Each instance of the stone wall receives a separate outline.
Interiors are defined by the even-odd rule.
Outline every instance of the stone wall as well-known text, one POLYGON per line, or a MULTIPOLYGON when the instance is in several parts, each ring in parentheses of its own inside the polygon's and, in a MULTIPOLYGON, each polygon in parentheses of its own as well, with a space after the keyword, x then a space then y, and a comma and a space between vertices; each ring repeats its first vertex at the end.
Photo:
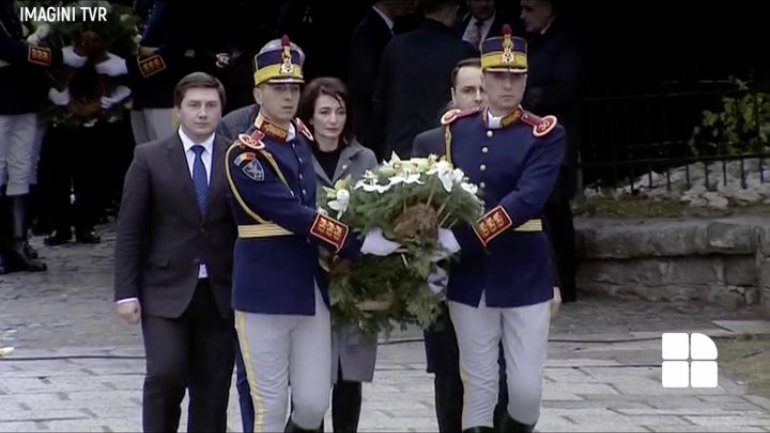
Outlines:
POLYGON ((578 257, 581 261, 577 277, 580 290, 586 292, 596 292, 618 296, 636 296, 651 300, 698 300, 734 308, 763 303, 770 311, 770 216, 766 218, 733 218, 706 220, 642 220, 576 219, 578 257))

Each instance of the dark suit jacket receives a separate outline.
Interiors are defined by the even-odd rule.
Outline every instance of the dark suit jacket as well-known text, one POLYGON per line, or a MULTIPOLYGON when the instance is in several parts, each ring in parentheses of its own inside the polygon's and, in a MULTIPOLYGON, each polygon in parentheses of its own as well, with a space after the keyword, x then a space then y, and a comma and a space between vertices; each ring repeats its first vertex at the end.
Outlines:
POLYGON ((239 134, 244 133, 251 127, 259 111, 257 104, 252 104, 237 109, 229 113, 221 119, 218 128, 217 133, 223 136, 227 143, 232 143, 237 138, 239 134))
POLYGON ((384 126, 385 144, 382 153, 388 158, 393 150, 401 157, 409 157, 415 135, 438 125, 437 121, 451 99, 451 71, 460 60, 478 56, 478 51, 458 37, 453 29, 435 20, 426 19, 417 30, 395 36, 388 45, 383 56, 374 97, 374 108, 379 124, 384 126))
POLYGON ((201 258, 205 257, 210 284, 220 313, 224 318, 232 315, 230 303, 234 244, 236 237, 236 229, 227 199, 228 189, 224 172, 227 141, 219 136, 215 138, 207 206, 205 216, 201 216, 181 139, 175 135, 138 146, 126 176, 117 227, 114 280, 115 301, 138 296, 144 314, 176 319, 185 311, 196 289, 201 258))
POLYGON ((368 13, 355 29, 352 36, 350 50, 350 66, 348 74, 348 84, 354 119, 354 132, 360 143, 373 150, 378 157, 382 157, 381 153, 382 135, 373 113, 373 97, 377 76, 380 66, 381 58, 387 44, 392 39, 392 34, 386 23, 375 11, 370 9, 368 13))
POLYGON ((531 38, 528 45, 528 61, 529 67, 526 90, 523 101, 524 108, 540 116, 555 115, 567 131, 567 147, 564 160, 565 170, 554 191, 554 197, 559 196, 563 199, 570 199, 575 193, 578 154, 582 132, 581 103, 583 96, 583 61, 582 48, 576 33, 557 19, 545 33, 531 38))
MULTIPOLYGON (((485 39, 489 38, 502 36, 503 26, 507 23, 513 25, 508 18, 498 11, 496 14, 489 31, 485 37, 485 39)), ((469 23, 472 17, 471 13, 467 13, 459 20, 455 26, 455 30, 460 38, 462 38, 469 23)))

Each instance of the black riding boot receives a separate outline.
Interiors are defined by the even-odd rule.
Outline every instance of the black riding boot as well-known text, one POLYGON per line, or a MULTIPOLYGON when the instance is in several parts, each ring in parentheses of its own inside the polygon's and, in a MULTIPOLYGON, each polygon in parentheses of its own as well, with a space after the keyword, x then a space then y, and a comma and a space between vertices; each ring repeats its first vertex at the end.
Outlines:
POLYGON ((305 429, 300 427, 294 423, 290 416, 285 427, 284 433, 302 433, 306 432, 313 433, 323 433, 323 423, 316 429, 305 429))
POLYGON ((474 427, 463 430, 463 432, 461 433, 494 433, 495 430, 491 427, 481 426, 477 427, 474 427))
POLYGON ((333 432, 338 433, 356 433, 358 426, 360 415, 362 399, 362 386, 361 382, 357 382, 343 381, 339 378, 333 389, 332 396, 332 416, 333 432))
POLYGON ((514 419, 506 412, 503 416, 499 428, 499 432, 504 433, 530 433, 534 431, 535 424, 530 425, 524 424, 514 419))
POLYGON ((28 229, 28 225, 26 201, 26 195, 10 196, 12 210, 13 230, 13 239, 8 254, 7 260, 10 268, 20 271, 37 272, 47 271, 47 266, 38 260, 30 256, 30 249, 27 238, 28 229))

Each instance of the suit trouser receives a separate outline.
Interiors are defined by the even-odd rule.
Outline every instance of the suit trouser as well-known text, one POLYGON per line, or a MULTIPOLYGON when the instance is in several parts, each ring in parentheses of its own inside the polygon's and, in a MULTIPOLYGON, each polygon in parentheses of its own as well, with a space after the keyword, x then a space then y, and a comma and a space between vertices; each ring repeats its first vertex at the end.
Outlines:
POLYGON ((135 141, 137 145, 156 140, 168 137, 174 133, 175 127, 173 117, 173 109, 169 108, 148 108, 140 110, 131 110, 130 115, 132 130, 135 141))
POLYGON ((6 192, 7 196, 16 196, 28 194, 32 171, 32 164, 38 125, 38 115, 33 113, 14 115, 0 115, 0 186, 7 185, 6 192))
POLYGON ((279 432, 284 430, 289 403, 289 382, 291 383, 292 421, 301 428, 311 430, 319 427, 328 408, 331 385, 331 332, 330 313, 316 287, 315 315, 311 316, 258 314, 236 311, 236 326, 248 378, 254 409, 254 432, 279 432))
POLYGON ((571 206, 568 201, 554 201, 546 204, 544 211, 544 218, 548 227, 548 237, 554 254, 555 264, 558 275, 559 286, 563 301, 568 302, 575 301, 577 294, 576 281, 577 263, 574 222, 571 206))
POLYGON ((528 306, 509 308, 497 308, 487 307, 483 294, 478 308, 450 301, 450 314, 456 331, 460 355, 460 365, 464 391, 464 401, 462 421, 462 430, 482 426, 493 427, 494 411, 498 395, 498 345, 502 338, 506 364, 508 395, 508 412, 511 418, 524 424, 535 424, 539 418, 542 392, 542 370, 546 357, 547 343, 550 321, 550 301, 528 306))
POLYGON ((188 431, 227 431, 227 413, 234 358, 233 348, 235 337, 232 318, 221 318, 207 280, 200 280, 190 305, 180 318, 174 319, 151 316, 142 316, 142 326, 146 355, 147 371, 143 392, 143 428, 145 432, 177 432, 180 420, 181 406, 186 389, 189 393, 188 431))

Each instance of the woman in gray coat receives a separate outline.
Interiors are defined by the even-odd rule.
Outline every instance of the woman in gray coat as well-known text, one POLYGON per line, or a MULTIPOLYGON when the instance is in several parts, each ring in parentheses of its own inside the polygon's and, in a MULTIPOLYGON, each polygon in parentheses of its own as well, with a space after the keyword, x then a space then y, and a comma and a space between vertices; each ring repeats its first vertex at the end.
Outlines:
MULTIPOLYGON (((345 85, 337 78, 321 77, 310 82, 304 89, 298 108, 298 116, 311 130, 314 136, 314 161, 320 195, 324 186, 332 187, 335 182, 350 175, 355 183, 365 172, 378 166, 374 152, 360 145, 353 137, 348 95, 345 85)), ((378 341, 364 338, 353 325, 332 330, 332 381, 334 385, 332 396, 332 423, 334 432, 356 432, 360 415, 362 395, 362 382, 372 382, 378 341)))

